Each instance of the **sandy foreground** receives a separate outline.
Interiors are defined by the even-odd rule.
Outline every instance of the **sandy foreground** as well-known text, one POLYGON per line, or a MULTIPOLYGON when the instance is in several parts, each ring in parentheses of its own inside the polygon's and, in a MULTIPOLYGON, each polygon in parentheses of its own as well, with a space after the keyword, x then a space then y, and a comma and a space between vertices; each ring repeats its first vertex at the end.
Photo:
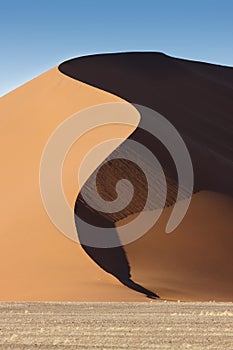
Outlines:
POLYGON ((232 349, 233 337, 232 329, 233 323, 233 303, 219 303, 215 302, 197 303, 170 302, 130 303, 119 303, 0 303, 0 349, 112 349, 205 349, 232 349))

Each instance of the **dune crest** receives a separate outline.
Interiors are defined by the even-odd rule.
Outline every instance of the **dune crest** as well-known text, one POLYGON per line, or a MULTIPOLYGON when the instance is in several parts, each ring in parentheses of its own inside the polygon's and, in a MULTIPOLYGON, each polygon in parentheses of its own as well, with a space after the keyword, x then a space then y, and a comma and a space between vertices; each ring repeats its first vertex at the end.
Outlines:
MULTIPOLYGON (((157 53, 127 53, 121 54, 88 56, 65 62, 6 95, 0 99, 1 130, 1 179, 0 274, 1 282, 0 301, 146 301, 145 296, 154 297, 158 294, 162 299, 193 301, 201 300, 233 301, 233 260, 232 249, 233 243, 232 158, 232 102, 233 68, 223 67, 176 59, 157 53), (137 167, 121 160, 102 169, 97 184, 104 200, 113 201, 116 195, 115 186, 119 178, 132 177, 135 190, 134 202, 124 211, 108 215, 92 210, 82 198, 77 182, 77 169, 93 146, 112 138, 122 138, 118 145, 113 144, 87 169, 83 183, 86 187, 95 167, 108 155, 123 148, 125 140, 130 139, 141 143, 157 156, 165 170, 168 190, 164 212, 155 226, 139 239, 125 246, 112 250, 90 249, 69 240, 52 224, 43 206, 39 186, 39 171, 41 156, 48 139, 57 127, 73 114, 95 105, 119 101, 128 105, 136 103, 149 107, 162 114, 175 126, 187 145, 194 167, 195 193, 191 201, 191 206, 182 222, 172 234, 166 236, 164 229, 175 202, 177 191, 177 178, 176 169, 168 152, 142 129, 142 116, 136 108, 131 117, 132 125, 106 125, 90 131, 73 144, 65 160, 62 178, 65 193, 70 206, 78 213, 92 222, 119 230, 119 226, 133 219, 144 207, 147 190, 145 178, 137 167)), ((87 121, 80 118, 80 126, 87 121)), ((84 232, 76 232, 80 237, 84 232)))

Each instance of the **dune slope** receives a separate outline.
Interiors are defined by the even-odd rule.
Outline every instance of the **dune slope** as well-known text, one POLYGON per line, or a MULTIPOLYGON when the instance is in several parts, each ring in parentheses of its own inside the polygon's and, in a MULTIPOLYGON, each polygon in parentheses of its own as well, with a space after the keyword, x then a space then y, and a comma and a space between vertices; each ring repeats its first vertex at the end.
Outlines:
MULTIPOLYGON (((232 301, 233 231, 232 177, 233 173, 232 154, 232 102, 233 72, 232 68, 174 59, 165 55, 153 53, 128 53, 122 54, 89 56, 65 62, 0 99, 1 133, 1 177, 0 276, 1 280, 0 301, 56 301, 146 301, 145 296, 153 297, 157 294, 163 299, 232 301), (115 187, 118 180, 126 177, 131 180, 136 190, 132 203, 123 211, 104 215, 88 206, 79 193, 80 189, 77 184, 77 170, 86 155, 92 147, 106 140, 117 137, 139 141, 151 150, 158 158, 165 169, 168 191, 164 213, 155 226, 146 234, 138 240, 125 246, 114 249, 95 249, 73 242, 60 233, 50 220, 42 204, 39 186, 39 167, 44 146, 57 126, 73 114, 93 105, 120 101, 126 103, 138 103, 154 109, 171 121, 181 134, 190 152, 194 167, 195 191, 188 213, 178 228, 169 236, 163 231, 176 199, 177 185, 176 171, 170 156, 162 145, 140 128, 141 121, 136 109, 133 115, 133 125, 107 125, 89 132, 73 145, 64 163, 63 184, 68 201, 77 214, 94 224, 115 228, 117 232, 119 226, 133 219, 143 208, 147 191, 144 175, 134 164, 120 160, 101 168, 97 185, 98 191, 106 201, 116 199, 115 187)), ((111 147, 99 158, 104 159, 110 154, 124 149, 124 142, 116 149, 111 147)), ((93 168, 84 186, 88 186, 93 168)), ((160 206, 153 202, 151 211, 160 206)), ((77 232, 79 239, 86 232, 77 232)), ((80 125, 86 122, 80 119, 80 125)))
MULTIPOLYGON (((1 193, 0 250, 0 300, 18 301, 23 300, 64 300, 95 301, 141 299, 137 295, 119 284, 112 276, 106 274, 94 264, 84 252, 79 244, 73 242, 60 233, 58 229, 52 224, 43 206, 40 194, 39 183, 39 169, 42 152, 51 134, 60 123, 78 111, 96 104, 121 101, 117 97, 66 77, 54 68, 5 96, 0 99, 1 133, 1 179, 0 183, 1 193)), ((126 138, 134 130, 133 126, 120 126, 108 127, 91 132, 80 140, 72 147, 64 167, 63 185, 69 202, 73 208, 78 191, 76 175, 79 165, 83 158, 92 146, 108 137, 121 137, 126 138)), ((136 114, 135 119, 135 126, 139 122, 136 114)), ((80 123, 86 122, 80 119, 80 123)))

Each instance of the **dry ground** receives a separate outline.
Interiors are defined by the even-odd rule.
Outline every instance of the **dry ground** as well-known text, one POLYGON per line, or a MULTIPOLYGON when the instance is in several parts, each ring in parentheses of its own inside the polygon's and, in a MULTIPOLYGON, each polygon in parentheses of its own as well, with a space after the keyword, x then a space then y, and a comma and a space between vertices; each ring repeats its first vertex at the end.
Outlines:
POLYGON ((70 303, 0 303, 0 350, 17 349, 111 349, 161 349, 222 349, 233 349, 233 303, 184 303, 180 302, 113 303, 70 303))

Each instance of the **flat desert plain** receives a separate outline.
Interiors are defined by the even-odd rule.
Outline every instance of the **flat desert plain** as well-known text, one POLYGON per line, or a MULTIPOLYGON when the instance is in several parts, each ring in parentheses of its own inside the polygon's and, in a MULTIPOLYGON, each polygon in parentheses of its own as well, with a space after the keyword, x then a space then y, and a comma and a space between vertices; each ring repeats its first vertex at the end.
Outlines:
POLYGON ((232 349, 233 339, 233 303, 209 302, 196 303, 174 302, 134 302, 128 303, 124 302, 88 303, 0 303, 0 350, 17 349, 99 349, 160 349, 171 349, 175 350, 188 349, 196 350, 207 349, 232 349))

